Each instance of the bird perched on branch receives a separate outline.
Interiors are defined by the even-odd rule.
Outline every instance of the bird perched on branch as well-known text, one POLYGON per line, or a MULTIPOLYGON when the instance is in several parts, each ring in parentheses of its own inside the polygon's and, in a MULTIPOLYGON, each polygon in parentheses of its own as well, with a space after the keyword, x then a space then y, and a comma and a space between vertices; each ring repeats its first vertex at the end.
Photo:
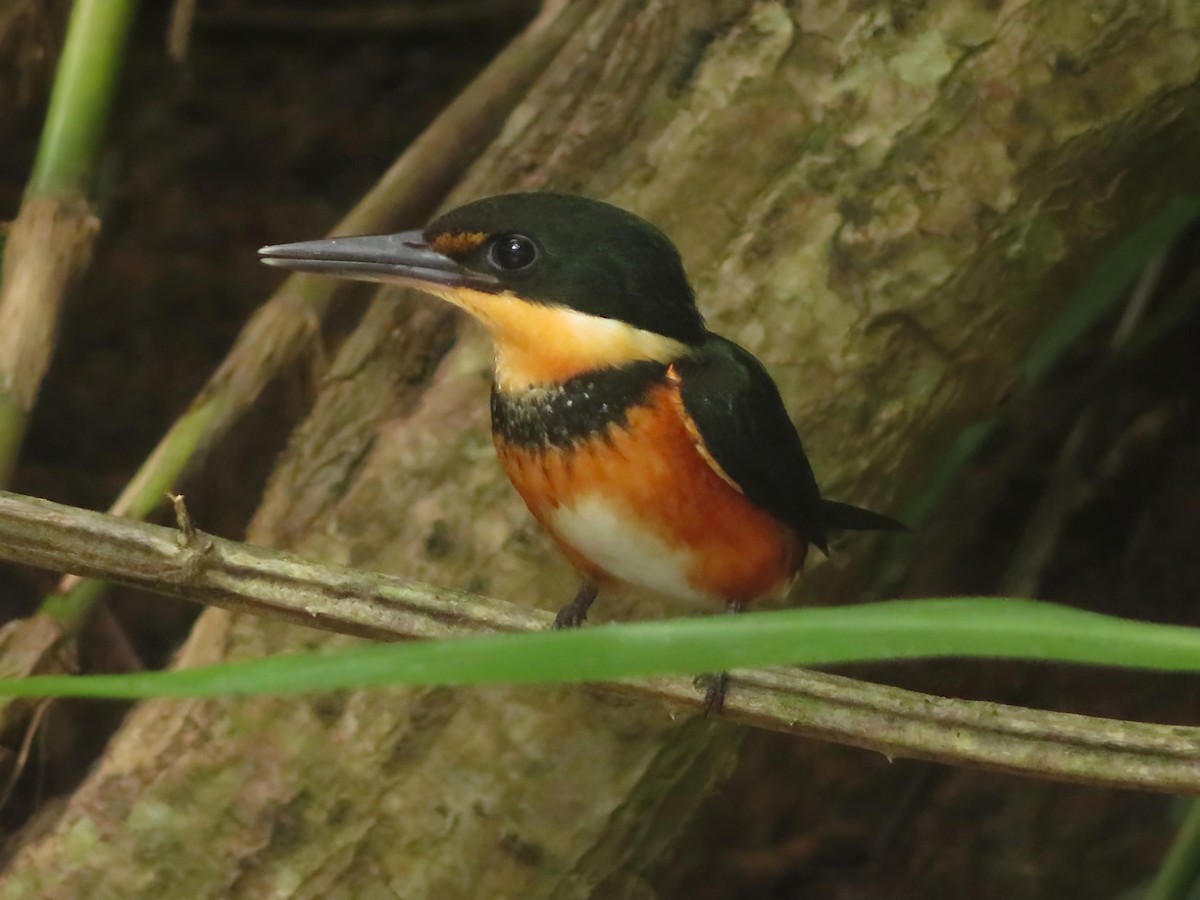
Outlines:
MULTIPOLYGON (((646 221, 611 204, 554 193, 519 193, 486 198, 446 213, 422 230, 274 245, 259 250, 264 262, 287 269, 416 287, 466 310, 486 327, 495 346, 495 375, 491 403, 493 436, 501 465, 534 516, 583 577, 579 593, 557 613, 556 627, 580 626, 600 588, 616 581, 698 603, 725 604, 735 612, 754 600, 786 592, 802 568, 810 546, 827 553, 829 533, 834 529, 892 530, 904 527, 890 517, 822 497, 800 440, 766 368, 749 352, 706 329, 677 250, 668 238, 646 221)), ((712 710, 723 702, 725 678, 710 680, 708 704, 712 710)))

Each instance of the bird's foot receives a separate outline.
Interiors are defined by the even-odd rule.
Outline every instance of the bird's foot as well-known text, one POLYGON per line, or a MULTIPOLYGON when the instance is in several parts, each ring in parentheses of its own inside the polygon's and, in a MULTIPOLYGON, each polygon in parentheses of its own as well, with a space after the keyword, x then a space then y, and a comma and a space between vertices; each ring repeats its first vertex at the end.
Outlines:
POLYGON ((580 627, 586 619, 588 611, 598 594, 598 586, 593 582, 589 580, 583 582, 574 598, 557 612, 553 626, 555 630, 580 627))
POLYGON ((706 717, 720 714, 723 710, 725 699, 731 678, 727 672, 701 674, 696 679, 696 686, 705 688, 704 713, 706 717))
MULTIPOLYGON (((706 717, 718 715, 723 711, 725 699, 731 679, 728 672, 705 673, 696 678, 696 687, 705 687, 705 702, 704 709, 706 717)), ((744 611, 745 603, 735 601, 727 603, 726 610, 727 614, 738 614, 744 611)))

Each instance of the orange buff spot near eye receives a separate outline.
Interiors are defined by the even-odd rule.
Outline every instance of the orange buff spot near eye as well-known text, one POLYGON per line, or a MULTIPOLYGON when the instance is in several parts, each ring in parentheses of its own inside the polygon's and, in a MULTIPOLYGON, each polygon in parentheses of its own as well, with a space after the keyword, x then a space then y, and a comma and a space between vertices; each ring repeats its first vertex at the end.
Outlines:
POLYGON ((483 243, 487 235, 482 232, 448 232, 438 235, 433 239, 430 246, 435 251, 451 257, 467 253, 476 248, 483 243))

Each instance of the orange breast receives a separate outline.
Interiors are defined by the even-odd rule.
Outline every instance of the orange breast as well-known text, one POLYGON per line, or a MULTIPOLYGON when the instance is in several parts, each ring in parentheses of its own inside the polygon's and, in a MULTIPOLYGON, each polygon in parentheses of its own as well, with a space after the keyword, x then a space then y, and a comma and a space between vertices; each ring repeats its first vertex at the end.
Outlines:
POLYGON ((646 403, 631 410, 623 426, 614 425, 569 449, 509 444, 497 435, 496 447, 502 465, 538 522, 547 530, 578 570, 600 582, 617 580, 687 598, 744 603, 783 591, 804 563, 806 544, 789 528, 748 501, 699 448, 674 384, 670 382, 652 388, 646 403))

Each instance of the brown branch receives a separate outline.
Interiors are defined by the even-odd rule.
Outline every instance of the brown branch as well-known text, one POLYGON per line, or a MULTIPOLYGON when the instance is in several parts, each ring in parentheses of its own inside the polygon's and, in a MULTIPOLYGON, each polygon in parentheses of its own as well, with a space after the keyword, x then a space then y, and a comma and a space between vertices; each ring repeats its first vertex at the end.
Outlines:
POLYGON ((61 306, 66 293, 88 265, 99 224, 86 199, 78 196, 31 196, 26 199, 7 239, 0 291, 0 485, 9 484, 26 428, 51 357, 61 306))
MULTIPOLYGON (((462 636, 483 631, 534 631, 548 627, 550 614, 483 597, 439 588, 376 573, 314 563, 292 555, 191 532, 184 532, 0 492, 0 559, 110 579, 156 592, 238 611, 247 611, 334 631, 386 640, 462 636)), ((826 674, 792 669, 736 672, 724 717, 739 723, 877 750, 883 753, 1094 784, 1200 794, 1200 728, 1136 723, 937 697, 826 674)), ((605 689, 664 700, 699 711, 704 699, 689 678, 669 677, 608 684, 605 689)))

